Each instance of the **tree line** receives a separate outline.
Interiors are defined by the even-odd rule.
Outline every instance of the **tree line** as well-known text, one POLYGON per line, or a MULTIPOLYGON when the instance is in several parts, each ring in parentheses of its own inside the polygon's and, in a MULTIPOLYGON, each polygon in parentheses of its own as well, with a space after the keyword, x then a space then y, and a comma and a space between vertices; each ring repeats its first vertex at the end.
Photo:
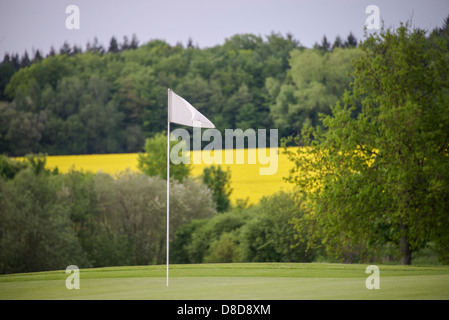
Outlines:
MULTIPOLYGON (((75 171, 63 174, 47 169, 45 156, 27 156, 26 160, 18 161, 0 155, 0 273, 7 273, 63 269, 72 264, 82 267, 161 264, 165 262, 166 220, 166 181, 159 177, 151 177, 138 172, 123 172, 115 178, 107 174, 75 171)), ((217 210, 210 191, 206 185, 191 178, 185 178, 182 183, 175 180, 171 182, 170 227, 173 232, 193 219, 199 219, 214 216, 217 210)))
MULTIPOLYGON (((46 157, 41 155, 30 155, 20 161, 0 155, 0 259, 0 273, 14 273, 63 269, 72 264, 81 268, 109 266, 161 264, 165 262, 166 238, 166 181, 157 175, 150 176, 140 172, 123 172, 114 178, 108 174, 73 171, 62 174, 57 169, 49 170, 46 166, 46 157)), ((299 262, 312 261, 316 255, 314 251, 307 251, 304 242, 298 243, 295 228, 289 222, 292 215, 298 215, 300 211, 293 194, 281 192, 261 200, 258 205, 250 206, 243 199, 231 205, 228 198, 232 191, 229 186, 230 174, 214 166, 207 168, 200 179, 194 179, 186 175, 180 180, 172 179, 170 191, 170 258, 172 263, 291 261, 299 262)))
POLYGON ((265 37, 248 34, 235 35, 216 47, 201 49, 192 45, 191 39, 185 48, 182 44, 172 46, 161 40, 154 40, 139 46, 135 35, 130 41, 126 36, 121 44, 114 36, 106 49, 95 40, 87 45, 84 52, 78 47, 72 47, 65 43, 57 54, 52 50, 44 59, 38 50, 32 60, 26 54, 20 59, 17 54, 6 54, 0 66, 0 153, 12 156, 21 156, 29 153, 64 154, 78 154, 136 152, 141 151, 146 139, 166 130, 167 87, 169 87, 189 101, 212 120, 218 129, 233 128, 278 128, 283 136, 298 133, 305 118, 317 119, 318 112, 330 112, 329 105, 341 94, 351 79, 347 75, 351 68, 351 60, 357 56, 357 42, 351 33, 345 43, 338 39, 331 48, 325 38, 312 49, 305 48, 292 36, 273 33, 265 37), (308 73, 297 72, 307 68, 308 73))

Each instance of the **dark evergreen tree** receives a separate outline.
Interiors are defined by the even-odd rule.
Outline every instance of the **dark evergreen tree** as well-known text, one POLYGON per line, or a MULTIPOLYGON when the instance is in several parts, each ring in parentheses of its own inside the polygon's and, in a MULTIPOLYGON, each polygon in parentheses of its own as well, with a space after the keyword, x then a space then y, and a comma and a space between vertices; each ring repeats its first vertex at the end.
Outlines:
POLYGON ((338 34, 332 46, 332 50, 334 50, 336 48, 341 47, 343 46, 343 42, 340 36, 338 34))
POLYGON ((34 54, 34 57, 32 63, 39 62, 44 58, 42 56, 39 49, 37 49, 34 54))
POLYGON ((109 53, 115 53, 119 52, 119 46, 117 40, 113 35, 112 38, 111 38, 108 50, 109 53))
POLYGON ((74 45, 72 51, 73 54, 77 54, 82 53, 82 48, 76 45, 74 45))
POLYGON ((16 71, 9 55, 9 54, 6 53, 4 57, 3 61, 0 65, 0 100, 2 100, 6 99, 6 98, 3 93, 6 86, 13 75, 16 71))
POLYGON ((139 42, 136 35, 134 34, 133 34, 130 45, 130 49, 137 49, 139 46, 139 42))
POLYGON ((49 53, 47 56, 48 57, 55 56, 56 54, 56 52, 53 46, 51 46, 49 53))
POLYGON ((72 49, 68 43, 69 42, 64 42, 63 46, 60 49, 60 54, 65 54, 69 56, 72 54, 72 49))
POLYGON ((86 50, 87 51, 94 53, 98 53, 101 55, 105 53, 105 49, 103 47, 99 42, 97 37, 95 37, 93 42, 92 44, 89 42, 87 43, 86 50))
POLYGON ((344 47, 346 48, 350 48, 357 47, 357 40, 351 31, 348 36, 346 42, 345 40, 344 47))
POLYGON ((324 34, 322 41, 321 40, 321 44, 320 48, 325 51, 329 51, 330 49, 330 43, 328 41, 326 36, 324 34))
POLYGON ((123 38, 123 42, 120 47, 120 51, 125 51, 130 49, 130 45, 128 37, 125 35, 123 38))
POLYGON ((190 36, 189 39, 188 39, 186 47, 188 48, 192 48, 194 47, 192 38, 190 36))
POLYGON ((31 61, 30 59, 27 51, 25 51, 23 56, 22 57, 20 61, 20 68, 24 68, 27 67, 31 65, 31 61))

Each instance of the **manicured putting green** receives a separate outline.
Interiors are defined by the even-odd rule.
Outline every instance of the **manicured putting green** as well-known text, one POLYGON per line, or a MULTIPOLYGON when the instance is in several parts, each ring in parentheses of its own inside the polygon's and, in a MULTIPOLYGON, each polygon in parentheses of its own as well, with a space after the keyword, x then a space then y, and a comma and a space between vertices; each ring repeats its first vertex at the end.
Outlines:
POLYGON ((170 285, 166 288, 165 266, 145 266, 80 269, 80 289, 67 290, 65 283, 68 276, 65 270, 46 272, 4 275, 0 275, 0 299, 163 299, 184 299, 231 300, 242 299, 261 300, 338 299, 449 299, 449 266, 401 266, 379 265, 380 275, 380 289, 367 289, 365 283, 370 274, 365 273, 367 265, 335 264, 313 263, 308 264, 280 263, 244 263, 240 264, 221 264, 175 265, 170 266, 170 285))

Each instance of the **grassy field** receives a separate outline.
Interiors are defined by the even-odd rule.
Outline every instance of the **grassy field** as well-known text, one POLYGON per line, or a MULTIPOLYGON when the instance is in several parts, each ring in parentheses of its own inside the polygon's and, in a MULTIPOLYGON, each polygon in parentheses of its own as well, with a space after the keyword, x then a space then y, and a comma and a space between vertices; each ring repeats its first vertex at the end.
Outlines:
POLYGON ((449 266, 401 266, 379 265, 380 275, 380 289, 366 289, 365 282, 369 274, 364 273, 367 265, 312 263, 243 263, 233 264, 170 265, 170 285, 166 288, 165 266, 143 266, 84 269, 80 270, 80 289, 67 290, 64 282, 68 276, 64 271, 57 271, 21 274, 0 275, 0 299, 137 299, 176 300, 174 299, 203 300, 306 300, 336 299, 341 300, 378 299, 401 300, 423 299, 444 300, 449 299, 449 266))
MULTIPOLYGON (((290 190, 292 185, 285 182, 283 178, 288 176, 292 164, 283 153, 283 148, 273 149, 272 152, 278 152, 278 168, 276 173, 272 175, 260 175, 258 170, 262 167, 268 167, 268 165, 257 164, 248 164, 248 150, 245 150, 245 164, 236 164, 234 159, 234 164, 224 164, 224 154, 222 168, 229 168, 231 172, 231 184, 233 191, 231 195, 231 199, 234 203, 238 199, 244 199, 248 198, 249 203, 257 203, 264 196, 273 194, 281 190, 290 190)), ((93 172, 102 172, 115 175, 126 170, 138 171, 137 164, 138 155, 135 153, 130 154, 83 155, 59 156, 47 156, 47 166, 50 168, 58 167, 60 172, 65 173, 72 169, 93 172)), ((207 165, 203 163, 201 164, 192 164, 192 175, 197 177, 202 174, 203 170, 207 165)), ((225 152, 234 152, 235 158, 235 150, 228 150, 225 152)), ((193 151, 192 154, 201 151, 193 151)))

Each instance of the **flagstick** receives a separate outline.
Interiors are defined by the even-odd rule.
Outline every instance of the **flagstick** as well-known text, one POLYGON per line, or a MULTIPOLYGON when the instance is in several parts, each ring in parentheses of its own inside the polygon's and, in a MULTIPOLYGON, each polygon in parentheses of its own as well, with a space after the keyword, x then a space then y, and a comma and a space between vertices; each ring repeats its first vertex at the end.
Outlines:
POLYGON ((170 160, 170 118, 171 96, 171 91, 172 90, 168 89, 168 101, 167 124, 167 129, 168 127, 167 134, 167 229, 166 252, 166 264, 167 262, 166 271, 166 282, 167 288, 169 285, 169 202, 169 197, 170 175, 170 170, 169 166, 170 160))

